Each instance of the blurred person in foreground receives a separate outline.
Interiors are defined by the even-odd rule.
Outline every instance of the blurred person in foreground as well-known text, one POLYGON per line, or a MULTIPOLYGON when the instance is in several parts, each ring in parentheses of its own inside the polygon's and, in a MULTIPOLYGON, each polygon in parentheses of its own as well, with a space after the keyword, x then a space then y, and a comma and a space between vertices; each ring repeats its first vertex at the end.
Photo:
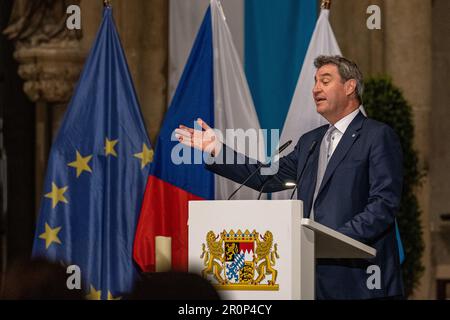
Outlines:
POLYGON ((124 298, 127 300, 220 300, 220 296, 209 281, 196 274, 176 272, 164 272, 156 273, 157 272, 144 274, 141 279, 136 282, 133 292, 124 298))
POLYGON ((49 262, 45 260, 22 260, 12 263, 6 274, 6 280, 4 286, 3 291, 0 295, 1 299, 12 300, 83 300, 84 298, 82 291, 77 289, 69 290, 67 286, 67 280, 70 275, 66 272, 66 268, 59 264, 49 262))

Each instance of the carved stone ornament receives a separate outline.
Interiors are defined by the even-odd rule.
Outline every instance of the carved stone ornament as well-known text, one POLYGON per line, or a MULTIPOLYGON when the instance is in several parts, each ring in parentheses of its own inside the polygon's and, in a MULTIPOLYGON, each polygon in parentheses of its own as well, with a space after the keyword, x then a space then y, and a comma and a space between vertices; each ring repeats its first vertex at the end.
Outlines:
POLYGON ((16 43, 15 59, 20 63, 18 74, 25 80, 24 91, 33 102, 40 101, 59 104, 68 102, 73 92, 75 84, 79 76, 85 56, 80 44, 81 32, 76 30, 70 30, 66 28, 66 21, 67 17, 66 10, 69 5, 79 4, 79 0, 68 1, 64 0, 15 0, 13 9, 8 27, 4 31, 5 35, 16 43))

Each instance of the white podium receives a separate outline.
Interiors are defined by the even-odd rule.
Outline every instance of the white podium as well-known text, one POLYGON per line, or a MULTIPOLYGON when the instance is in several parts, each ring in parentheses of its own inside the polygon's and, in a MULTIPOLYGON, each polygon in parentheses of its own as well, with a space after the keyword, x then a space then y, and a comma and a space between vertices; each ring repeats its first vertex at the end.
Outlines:
POLYGON ((197 273, 212 282, 224 299, 237 300, 276 300, 280 299, 289 300, 295 299, 310 300, 315 299, 315 258, 359 258, 364 259, 376 257, 376 250, 368 246, 309 219, 303 219, 303 209, 302 202, 298 200, 251 200, 249 201, 189 201, 189 218, 188 222, 189 238, 189 272, 197 273))

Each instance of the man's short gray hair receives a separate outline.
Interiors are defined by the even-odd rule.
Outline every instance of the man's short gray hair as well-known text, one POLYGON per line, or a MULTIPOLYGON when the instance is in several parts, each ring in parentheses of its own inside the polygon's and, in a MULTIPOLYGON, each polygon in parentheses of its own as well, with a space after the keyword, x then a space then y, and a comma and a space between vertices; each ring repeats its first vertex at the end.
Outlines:
POLYGON ((318 69, 326 65, 331 64, 337 66, 340 75, 344 82, 352 79, 356 80, 356 94, 359 101, 362 105, 363 99, 362 99, 364 88, 363 77, 362 73, 358 67, 355 63, 341 56, 336 55, 334 56, 329 56, 321 55, 316 58, 314 62, 315 67, 318 69))

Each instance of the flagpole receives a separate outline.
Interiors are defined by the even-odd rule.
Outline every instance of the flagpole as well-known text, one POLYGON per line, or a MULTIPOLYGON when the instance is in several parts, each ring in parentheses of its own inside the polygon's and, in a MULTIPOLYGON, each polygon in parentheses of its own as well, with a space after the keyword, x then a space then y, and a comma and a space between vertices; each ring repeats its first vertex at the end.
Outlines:
POLYGON ((321 9, 331 10, 330 9, 331 6, 332 0, 322 0, 321 5, 321 9))

